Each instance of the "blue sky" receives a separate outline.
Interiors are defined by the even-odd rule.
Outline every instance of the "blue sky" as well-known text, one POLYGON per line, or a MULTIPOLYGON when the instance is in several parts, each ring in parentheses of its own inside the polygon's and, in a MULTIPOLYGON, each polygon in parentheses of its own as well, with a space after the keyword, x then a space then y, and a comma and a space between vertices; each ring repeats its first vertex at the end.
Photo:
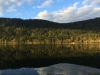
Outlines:
POLYGON ((100 0, 0 0, 0 17, 16 18, 28 19, 32 18, 30 19, 44 19, 56 22, 65 23, 78 21, 83 20, 89 19, 97 17, 100 17, 100 0))

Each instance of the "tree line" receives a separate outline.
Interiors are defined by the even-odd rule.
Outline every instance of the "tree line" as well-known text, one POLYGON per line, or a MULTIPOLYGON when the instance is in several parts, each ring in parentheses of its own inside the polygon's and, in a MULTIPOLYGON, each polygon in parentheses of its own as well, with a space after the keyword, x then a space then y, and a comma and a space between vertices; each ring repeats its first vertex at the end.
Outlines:
POLYGON ((100 18, 91 19, 91 20, 82 21, 71 23, 58 23, 52 22, 45 20, 32 19, 24 20, 16 18, 0 18, 0 43, 3 44, 1 43, 10 44, 60 44, 77 43, 100 43, 100 25, 99 27, 100 22, 100 18))

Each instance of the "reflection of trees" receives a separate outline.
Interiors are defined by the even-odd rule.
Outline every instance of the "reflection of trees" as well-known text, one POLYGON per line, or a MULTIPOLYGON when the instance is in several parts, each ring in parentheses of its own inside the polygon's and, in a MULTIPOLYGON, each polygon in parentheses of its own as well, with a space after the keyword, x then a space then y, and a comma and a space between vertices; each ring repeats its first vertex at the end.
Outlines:
POLYGON ((75 61, 77 61, 82 64, 85 64, 90 62, 91 65, 93 65, 95 64, 93 63, 98 63, 96 64, 95 65, 99 64, 100 63, 99 58, 100 58, 99 53, 100 55, 100 50, 99 48, 95 46, 93 47, 94 46, 84 45, 22 45, 24 46, 18 45, 20 46, 1 46, 0 49, 0 64, 4 64, 5 66, 9 66, 9 64, 13 66, 14 66, 19 63, 20 65, 18 66, 22 65, 20 63, 24 62, 23 63, 23 65, 27 65, 28 66, 30 62, 30 65, 33 65, 31 64, 40 61, 38 62, 42 63, 42 61, 47 61, 45 60, 52 61, 60 60, 61 61, 56 61, 60 63, 62 61, 64 61, 74 63, 78 63, 75 61))

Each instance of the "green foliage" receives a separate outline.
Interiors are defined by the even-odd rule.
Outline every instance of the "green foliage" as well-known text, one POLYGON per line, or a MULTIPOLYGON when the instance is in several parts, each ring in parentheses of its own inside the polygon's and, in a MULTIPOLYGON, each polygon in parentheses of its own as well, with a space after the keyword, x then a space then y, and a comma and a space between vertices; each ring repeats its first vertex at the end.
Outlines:
POLYGON ((8 43, 12 44, 16 43, 19 44, 21 43, 26 44, 30 43, 28 44, 59 44, 76 43, 100 43, 100 31, 99 33, 100 28, 99 23, 100 25, 99 21, 100 23, 100 18, 93 19, 85 21, 83 21, 72 23, 67 23, 69 24, 64 23, 60 24, 61 23, 56 23, 44 20, 35 20, 37 19, 31 20, 32 19, 28 20, 16 19, 4 18, 0 18, 0 43, 3 42, 1 43, 6 43, 6 44, 8 43))

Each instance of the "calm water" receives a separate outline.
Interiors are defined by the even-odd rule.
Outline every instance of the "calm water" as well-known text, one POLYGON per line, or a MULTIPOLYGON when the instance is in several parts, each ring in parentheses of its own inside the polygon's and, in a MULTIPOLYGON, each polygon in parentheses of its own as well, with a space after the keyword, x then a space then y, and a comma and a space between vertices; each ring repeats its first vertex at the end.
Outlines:
POLYGON ((39 74, 45 75, 49 74, 60 75, 86 75, 94 73, 99 73, 100 75, 100 44, 81 44, 71 45, 67 44, 69 45, 16 45, 12 46, 10 45, 4 46, 6 45, 0 45, 0 75, 41 75, 39 74))
POLYGON ((100 69, 92 68, 89 67, 76 65, 72 64, 65 63, 61 63, 59 64, 53 65, 45 67, 37 68, 26 68, 14 69, 0 70, 0 75, 45 75, 49 74, 58 75, 81 75, 96 74, 96 73, 100 74, 100 69))

